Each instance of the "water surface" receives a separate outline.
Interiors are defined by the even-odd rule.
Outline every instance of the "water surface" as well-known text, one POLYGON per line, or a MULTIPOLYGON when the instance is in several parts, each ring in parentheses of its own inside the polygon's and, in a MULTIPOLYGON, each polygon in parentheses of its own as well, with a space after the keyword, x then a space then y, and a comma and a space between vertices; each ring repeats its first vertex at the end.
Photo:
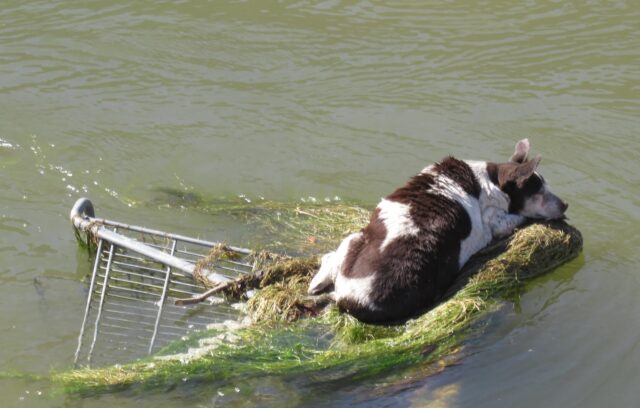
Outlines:
POLYGON ((507 160, 516 141, 528 136, 535 152, 543 154, 542 170, 556 192, 570 203, 569 218, 586 236, 583 257, 530 284, 517 303, 495 316, 486 334, 468 346, 469 354, 458 366, 388 388, 388 377, 372 383, 308 389, 269 376, 222 390, 200 385, 147 394, 131 393, 79 398, 56 397, 44 380, 0 378, 2 406, 137 406, 142 402, 159 406, 279 405, 468 406, 637 406, 640 358, 640 279, 637 271, 640 217, 640 64, 640 3, 629 1, 595 3, 486 1, 473 5, 463 2, 302 1, 135 3, 8 0, 0 10, 0 244, 0 369, 40 375, 71 366, 84 301, 89 258, 76 244, 66 216, 76 197, 91 196, 101 216, 185 234, 223 240, 240 236, 241 225, 216 225, 207 214, 157 204, 158 189, 174 188, 214 197, 246 197, 291 201, 306 197, 341 197, 372 205, 424 166, 450 153, 462 158, 507 160))

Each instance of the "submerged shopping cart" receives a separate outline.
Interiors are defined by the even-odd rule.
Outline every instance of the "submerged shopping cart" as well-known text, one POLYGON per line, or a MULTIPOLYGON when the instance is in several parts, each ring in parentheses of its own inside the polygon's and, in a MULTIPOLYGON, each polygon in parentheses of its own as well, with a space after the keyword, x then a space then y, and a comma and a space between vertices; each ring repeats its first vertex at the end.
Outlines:
MULTIPOLYGON (((89 285, 84 314, 74 361, 74 365, 96 365, 128 361, 156 352, 169 343, 195 331, 205 329, 211 324, 239 318, 241 313, 230 305, 214 298, 207 303, 189 306, 174 305, 176 299, 190 298, 205 291, 205 287, 194 281, 194 271, 199 260, 205 257, 218 243, 150 229, 95 217, 94 207, 90 200, 81 197, 73 206, 70 217, 78 238, 95 250, 95 259, 89 285)), ((217 260, 208 270, 201 271, 209 281, 222 283, 252 271, 254 267, 250 250, 226 245, 225 251, 230 251, 235 255, 217 260)))

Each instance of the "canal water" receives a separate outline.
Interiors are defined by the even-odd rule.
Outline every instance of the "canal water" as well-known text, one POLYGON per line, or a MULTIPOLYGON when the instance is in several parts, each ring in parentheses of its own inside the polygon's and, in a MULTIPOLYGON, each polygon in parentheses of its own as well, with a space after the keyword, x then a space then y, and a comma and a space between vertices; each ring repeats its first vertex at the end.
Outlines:
POLYGON ((5 0, 0 8, 0 403, 3 407, 220 406, 311 406, 564 407, 639 406, 640 354, 640 3, 632 1, 591 2, 513 1, 454 2, 396 1, 272 1, 91 2, 5 0), (67 216, 71 206, 81 196, 91 197, 101 216, 178 233, 246 244, 242 224, 171 204, 166 189, 216 198, 268 199, 289 202, 311 197, 352 200, 371 206, 426 165, 449 154, 472 159, 507 160, 517 140, 527 137, 543 158, 541 170, 557 194, 570 203, 569 218, 585 235, 584 253, 577 259, 530 284, 517 300, 494 318, 485 333, 468 345, 465 359, 439 373, 392 385, 385 375, 366 383, 344 383, 328 388, 301 387, 267 375, 256 382, 233 384, 224 390, 204 384, 144 392, 69 397, 56 392, 45 379, 49 372, 71 367, 82 315, 91 260, 76 244, 67 216))

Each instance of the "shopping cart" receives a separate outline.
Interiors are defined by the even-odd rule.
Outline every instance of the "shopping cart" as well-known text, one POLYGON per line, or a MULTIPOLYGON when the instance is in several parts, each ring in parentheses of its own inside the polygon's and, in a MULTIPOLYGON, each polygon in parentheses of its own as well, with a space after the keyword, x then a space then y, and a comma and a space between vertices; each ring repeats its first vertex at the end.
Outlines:
MULTIPOLYGON (((187 306, 176 306, 174 300, 189 298, 203 293, 207 289, 193 279, 197 262, 208 254, 218 243, 150 229, 95 217, 93 204, 87 198, 80 198, 74 205, 69 216, 79 239, 95 250, 95 259, 90 280, 83 319, 73 365, 91 365, 110 364, 127 361, 154 353, 169 343, 194 331, 206 329, 209 325, 227 320, 240 318, 241 312, 220 299, 210 298, 210 302, 187 306)), ((254 267, 251 250, 230 246, 224 248, 234 255, 219 259, 207 270, 202 271, 209 281, 222 283, 252 271, 254 267)))

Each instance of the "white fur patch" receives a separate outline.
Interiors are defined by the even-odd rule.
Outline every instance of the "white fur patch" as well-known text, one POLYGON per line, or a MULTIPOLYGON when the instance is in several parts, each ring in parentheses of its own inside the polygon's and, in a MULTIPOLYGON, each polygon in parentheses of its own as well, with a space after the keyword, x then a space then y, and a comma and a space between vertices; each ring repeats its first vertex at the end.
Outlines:
POLYGON ((442 175, 438 175, 433 190, 437 193, 457 202, 466 210, 471 222, 471 230, 469 236, 461 242, 459 258, 459 267, 461 268, 471 256, 490 242, 491 238, 490 231, 488 239, 482 218, 482 213, 479 201, 474 197, 467 193, 462 187, 449 177, 442 175))
POLYGON ((508 195, 501 191, 499 187, 494 184, 490 179, 486 167, 487 167, 487 163, 483 161, 465 161, 470 167, 474 173, 480 185, 481 189, 480 202, 482 210, 487 207, 495 207, 506 212, 508 210, 510 201, 508 195))
POLYGON ((386 246, 397 238, 409 235, 417 235, 419 232, 419 228, 415 226, 410 215, 410 206, 405 204, 404 204, 384 199, 378 204, 377 208, 380 210, 379 215, 380 220, 384 223, 386 230, 386 236, 380 247, 381 253, 386 247, 386 246))
POLYGON ((326 254, 322 257, 321 266, 309 285, 308 293, 311 294, 320 293, 325 288, 336 281, 337 276, 342 269, 342 265, 349 249, 349 246, 352 240, 359 237, 363 234, 359 232, 347 236, 342 242, 336 251, 330 252, 326 254))
POLYGON ((433 173, 433 168, 434 170, 435 165, 432 164, 424 168, 423 169, 420 173, 421 174, 429 174, 433 173))
POLYGON ((371 300, 372 284, 377 274, 373 273, 365 277, 359 278, 352 278, 346 277, 339 273, 335 283, 335 296, 337 302, 343 299, 348 299, 353 301, 372 310, 380 309, 375 306, 371 300))
POLYGON ((480 184, 481 190, 479 201, 481 211, 486 243, 490 243, 493 238, 501 238, 512 233, 514 228, 522 222, 521 217, 516 217, 508 214, 508 210, 510 202, 508 195, 500 190, 490 179, 486 168, 487 163, 483 161, 465 161, 471 168, 480 184))

